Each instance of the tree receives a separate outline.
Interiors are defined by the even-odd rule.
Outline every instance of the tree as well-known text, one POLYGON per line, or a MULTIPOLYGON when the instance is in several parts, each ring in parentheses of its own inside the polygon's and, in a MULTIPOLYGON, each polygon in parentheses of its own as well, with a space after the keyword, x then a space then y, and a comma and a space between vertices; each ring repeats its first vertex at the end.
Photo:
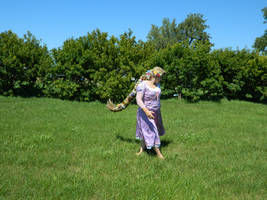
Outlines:
POLYGON ((205 28, 206 30, 209 26, 205 24, 206 20, 203 19, 203 15, 201 14, 191 14, 187 16, 187 17, 183 22, 178 25, 178 34, 181 40, 187 40, 189 41, 189 45, 191 45, 194 40, 201 41, 209 41, 210 37, 206 31, 205 33, 205 28))
POLYGON ((29 31, 25 34, 23 38, 20 38, 10 30, 5 32, 0 33, 0 94, 7 95, 21 95, 25 96, 34 95, 40 95, 40 88, 43 83, 41 80, 45 75, 52 62, 49 52, 46 46, 41 46, 40 41, 35 38, 29 31))
POLYGON ((141 74, 145 71, 144 64, 155 50, 151 44, 140 41, 137 42, 131 30, 122 34, 119 39, 113 36, 109 37, 108 34, 97 29, 85 36, 82 36, 76 39, 72 38, 65 41, 62 48, 54 49, 52 50, 52 54, 55 64, 48 73, 45 87, 43 93, 47 96, 55 97, 65 99, 85 101, 92 101, 96 100, 105 101, 111 98, 115 101, 120 101, 125 98, 134 86, 133 78, 139 78, 141 74))
POLYGON ((265 20, 264 23, 267 23, 267 7, 266 7, 262 9, 264 20, 265 20))
POLYGON ((167 45, 171 45, 178 42, 184 41, 188 41, 189 45, 191 45, 194 40, 202 41, 204 42, 209 41, 210 37, 207 32, 204 31, 209 27, 209 26, 205 24, 207 20, 203 19, 203 14, 195 13, 197 14, 189 14, 187 17, 184 21, 177 25, 175 19, 173 19, 171 23, 168 18, 164 18, 162 22, 162 26, 161 27, 155 26, 157 25, 152 25, 151 29, 147 36, 148 40, 149 41, 150 41, 154 44, 157 49, 161 49, 166 47, 167 45))
MULTIPOLYGON (((267 54, 267 29, 266 29, 263 36, 259 37, 256 38, 254 43, 253 47, 264 54, 267 54)), ((264 19, 264 23, 267 23, 267 7, 266 7, 262 9, 264 19)))

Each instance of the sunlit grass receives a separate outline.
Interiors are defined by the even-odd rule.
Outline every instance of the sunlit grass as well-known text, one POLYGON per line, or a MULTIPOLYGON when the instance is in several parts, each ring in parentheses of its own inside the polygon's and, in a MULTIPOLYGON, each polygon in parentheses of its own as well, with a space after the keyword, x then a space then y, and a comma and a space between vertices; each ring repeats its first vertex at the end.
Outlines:
POLYGON ((267 110, 266 105, 240 101, 202 102, 191 104, 176 99, 162 100, 162 112, 166 133, 162 138, 162 152, 166 159, 162 161, 152 154, 146 153, 137 158, 135 154, 139 147, 139 143, 135 141, 136 105, 132 105, 124 111, 119 113, 110 113, 103 104, 96 102, 91 103, 64 101, 56 99, 38 98, 16 98, 0 96, 0 199, 176 199, 267 199, 267 110))

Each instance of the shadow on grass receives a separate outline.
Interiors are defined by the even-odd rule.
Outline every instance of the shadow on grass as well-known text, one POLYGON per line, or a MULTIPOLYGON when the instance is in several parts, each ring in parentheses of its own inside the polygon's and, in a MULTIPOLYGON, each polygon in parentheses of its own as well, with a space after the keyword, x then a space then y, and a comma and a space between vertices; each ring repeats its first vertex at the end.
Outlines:
POLYGON ((134 139, 126 138, 123 137, 119 135, 116 135, 116 139, 118 139, 124 142, 133 143, 139 144, 141 142, 139 141, 134 139))
MULTIPOLYGON (((125 138, 125 137, 118 135, 116 135, 116 139, 118 139, 124 142, 139 144, 140 146, 140 141, 136 139, 125 138)), ((172 141, 170 140, 161 140, 161 145, 160 149, 167 147, 172 141)), ((156 156, 156 151, 155 153, 154 149, 145 149, 145 151, 148 155, 152 156, 156 156)))

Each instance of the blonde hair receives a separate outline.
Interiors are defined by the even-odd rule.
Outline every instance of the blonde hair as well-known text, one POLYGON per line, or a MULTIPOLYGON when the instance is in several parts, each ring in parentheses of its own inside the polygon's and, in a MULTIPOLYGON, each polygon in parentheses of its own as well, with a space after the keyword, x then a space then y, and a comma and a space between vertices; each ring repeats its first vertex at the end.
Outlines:
POLYGON ((157 73, 158 74, 161 76, 167 72, 160 67, 157 66, 155 67, 151 70, 152 74, 151 72, 152 76, 152 77, 156 77, 157 73))

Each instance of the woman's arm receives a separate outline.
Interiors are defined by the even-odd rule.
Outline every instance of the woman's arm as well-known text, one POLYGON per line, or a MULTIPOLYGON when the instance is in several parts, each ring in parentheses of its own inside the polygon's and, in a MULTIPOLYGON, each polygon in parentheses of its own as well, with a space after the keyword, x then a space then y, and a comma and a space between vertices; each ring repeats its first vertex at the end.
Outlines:
POLYGON ((136 99, 136 101, 139 107, 144 111, 148 118, 153 119, 154 119, 154 115, 153 117, 154 112, 148 110, 145 106, 142 99, 143 99, 143 93, 141 92, 137 92, 136 99))
POLYGON ((142 99, 143 99, 143 93, 141 92, 137 92, 136 99, 137 105, 142 109, 146 108, 145 107, 145 106, 142 99))

